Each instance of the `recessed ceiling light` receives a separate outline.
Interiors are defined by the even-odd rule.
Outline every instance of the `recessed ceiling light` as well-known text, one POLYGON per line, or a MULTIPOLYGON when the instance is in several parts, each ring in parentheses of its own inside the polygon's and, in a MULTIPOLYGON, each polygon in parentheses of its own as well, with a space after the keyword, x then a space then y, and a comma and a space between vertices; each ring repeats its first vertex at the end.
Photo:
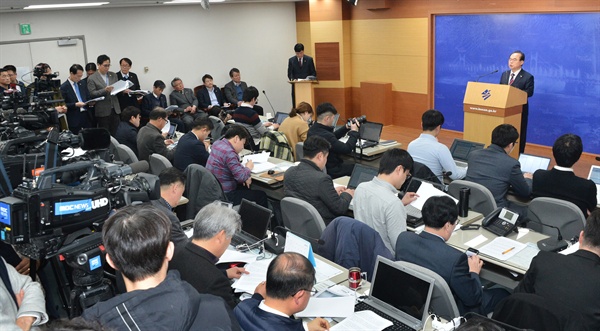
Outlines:
POLYGON ((109 2, 98 2, 94 3, 78 3, 62 4, 58 4, 36 5, 31 5, 23 8, 26 9, 48 9, 63 8, 84 7, 99 6, 107 4, 109 4, 109 2))

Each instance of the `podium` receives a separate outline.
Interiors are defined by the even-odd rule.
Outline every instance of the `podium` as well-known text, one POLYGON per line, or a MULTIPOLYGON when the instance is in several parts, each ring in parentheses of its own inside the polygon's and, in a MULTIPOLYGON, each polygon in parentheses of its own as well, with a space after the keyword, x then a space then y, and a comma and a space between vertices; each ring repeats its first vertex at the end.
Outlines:
MULTIPOLYGON (((520 132, 522 105, 527 103, 527 93, 512 86, 489 83, 475 82, 468 82, 464 98, 464 126, 463 139, 483 143, 487 146, 491 143, 491 134, 494 128, 501 124, 511 124, 520 132)), ((519 149, 517 145, 510 155, 516 159, 519 155, 519 149)))
POLYGON ((316 110, 316 106, 314 103, 314 97, 313 84, 318 84, 318 81, 314 80, 295 80, 293 81, 287 81, 293 85, 294 90, 295 94, 295 108, 302 102, 306 102, 310 104, 316 110))

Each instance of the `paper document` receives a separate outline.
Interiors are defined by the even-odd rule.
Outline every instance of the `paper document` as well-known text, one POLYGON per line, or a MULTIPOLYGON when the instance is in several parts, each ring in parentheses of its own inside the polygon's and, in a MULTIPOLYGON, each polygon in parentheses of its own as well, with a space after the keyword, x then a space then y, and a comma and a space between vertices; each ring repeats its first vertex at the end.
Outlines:
POLYGON ((84 103, 87 104, 88 104, 92 102, 95 102, 104 100, 105 98, 104 96, 100 96, 100 97, 89 100, 84 103))
POLYGON ((131 95, 139 95, 143 96, 148 94, 151 92, 147 90, 132 90, 128 93, 131 95))
POLYGON ((497 237, 492 241, 479 249, 480 254, 484 254, 501 261, 507 260, 511 258, 522 250, 526 248, 527 245, 505 237, 497 237))
POLYGON ((270 170, 276 167, 277 165, 273 163, 269 162, 263 162, 259 163, 254 163, 254 168, 250 171, 255 174, 262 173, 266 171, 270 170))
POLYGON ((315 259, 316 265, 315 269, 316 273, 316 282, 319 283, 325 281, 338 275, 342 273, 343 273, 342 270, 323 261, 318 259, 315 259))
POLYGON ((257 261, 245 265, 245 270, 249 272, 249 274, 243 274, 233 285, 232 283, 232 288, 236 289, 236 292, 242 292, 253 293, 258 285, 262 282, 266 280, 266 276, 268 267, 272 259, 265 259, 257 261))
POLYGON ((417 191, 418 198, 409 204, 422 211, 423 204, 431 197, 436 196, 447 196, 453 199, 458 204, 458 200, 451 196, 434 187, 431 183, 422 182, 417 191))
POLYGON ((248 162, 248 160, 252 160, 255 164, 256 163, 268 162, 268 157, 269 159, 270 154, 267 150, 263 152, 254 154, 248 154, 243 157, 242 163, 244 164, 248 162))
POLYGON ((525 270, 529 269, 532 260, 540 251, 536 243, 527 243, 525 248, 519 252, 511 258, 505 261, 520 267, 525 270))
POLYGON ((469 247, 476 247, 484 242, 488 240, 485 236, 481 235, 478 236, 472 239, 465 243, 466 246, 469 247))
POLYGON ((368 310, 356 312, 351 316, 345 319, 341 322, 331 327, 330 331, 352 330, 375 331, 380 331, 384 329, 393 325, 391 321, 385 319, 373 312, 368 310))
POLYGON ((559 252, 561 254, 566 255, 571 254, 579 250, 579 242, 578 242, 574 244, 573 244, 565 249, 559 252))
POLYGON ((179 106, 175 105, 170 105, 172 106, 167 106, 169 107, 165 108, 165 111, 170 112, 174 111, 175 110, 179 109, 179 106))
POLYGON ((244 252, 240 252, 234 249, 227 249, 221 257, 219 258, 218 263, 237 262, 252 263, 256 261, 257 255, 252 253, 244 252))
POLYGON ((116 94, 125 90, 134 85, 131 81, 127 80, 127 81, 120 80, 115 83, 111 85, 109 85, 113 87, 113 90, 111 91, 111 95, 116 95, 116 94))
POLYGON ((311 297, 306 308, 302 311, 295 314, 295 317, 299 318, 306 317, 338 317, 345 318, 354 314, 355 298, 346 296, 344 297, 321 298, 315 297, 311 297))

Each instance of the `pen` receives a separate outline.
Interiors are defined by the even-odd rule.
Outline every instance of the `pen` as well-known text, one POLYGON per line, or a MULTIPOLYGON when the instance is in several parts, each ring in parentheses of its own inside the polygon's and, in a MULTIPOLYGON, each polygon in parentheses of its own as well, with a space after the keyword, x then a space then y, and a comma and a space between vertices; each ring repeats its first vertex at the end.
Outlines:
POLYGON ((503 252, 502 251, 502 255, 506 254, 513 250, 514 249, 516 248, 514 247, 512 247, 508 249, 503 252))

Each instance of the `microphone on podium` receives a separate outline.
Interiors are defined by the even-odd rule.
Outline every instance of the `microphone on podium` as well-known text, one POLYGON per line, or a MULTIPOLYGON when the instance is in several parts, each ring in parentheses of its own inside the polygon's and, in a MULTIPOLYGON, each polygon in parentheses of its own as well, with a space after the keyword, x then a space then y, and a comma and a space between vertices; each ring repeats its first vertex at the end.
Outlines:
POLYGON ((487 73, 478 77, 476 81, 477 82, 482 78, 486 76, 491 75, 498 72, 499 70, 497 69, 489 73, 487 73))

